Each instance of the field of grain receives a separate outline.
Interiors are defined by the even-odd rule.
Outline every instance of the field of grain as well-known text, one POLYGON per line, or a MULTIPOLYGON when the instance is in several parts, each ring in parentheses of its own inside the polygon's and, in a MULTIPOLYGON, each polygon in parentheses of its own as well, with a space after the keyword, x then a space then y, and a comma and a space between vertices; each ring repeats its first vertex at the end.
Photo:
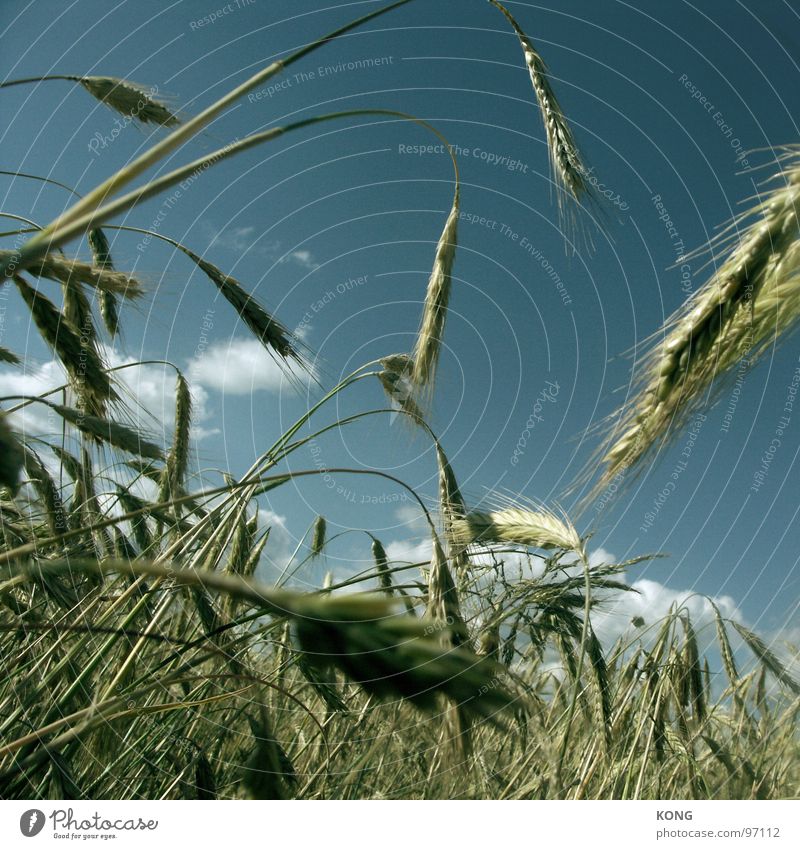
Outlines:
MULTIPOLYGON (((761 175, 767 182, 713 246, 720 251, 684 302, 635 352, 632 383, 622 403, 592 431, 592 456, 555 501, 499 488, 478 500, 435 416, 462 242, 472 183, 462 182, 457 129, 397 109, 341 104, 223 141, 218 118, 298 69, 308 69, 334 45, 411 3, 399 0, 349 21, 344 7, 336 31, 309 31, 308 43, 224 86, 204 108, 183 110, 145 85, 92 72, 4 79, 0 94, 66 85, 88 109, 97 104, 148 135, 137 153, 79 197, 50 163, 6 165, 3 174, 26 186, 32 208, 2 205, 2 301, 59 363, 64 382, 41 393, 6 394, 0 402, 0 799, 787 799, 800 791, 799 686, 788 651, 708 598, 709 620, 698 626, 690 604, 675 603, 659 618, 633 617, 621 637, 605 640, 596 622, 618 598, 638 592, 628 577, 656 556, 645 548, 616 563, 598 553, 589 506, 612 497, 624 503, 634 485, 736 378, 789 339, 800 315, 798 205, 800 190, 798 147, 781 148, 761 175), (419 137, 445 151, 437 177, 450 204, 427 248, 430 268, 412 343, 332 375, 288 317, 262 303, 247 280, 207 259, 203 246, 187 243, 139 211, 154 198, 166 203, 207 175, 315 131, 366 120, 413 126, 419 137), (246 335, 266 350, 306 409, 273 440, 263 440, 255 424, 247 471, 202 467, 193 448, 195 427, 227 426, 200 416, 192 374, 163 352, 174 393, 166 437, 147 427, 124 378, 150 356, 112 363, 108 353, 120 339, 135 353, 138 341, 125 333, 126 316, 146 310, 148 280, 115 256, 123 242, 168 246, 246 335), (294 517, 307 528, 278 575, 263 567, 278 532, 265 516, 296 488, 336 478, 390 484, 416 512, 424 539, 419 560, 395 557, 361 501, 344 532, 323 514, 294 517), (392 422, 390 437, 402 446, 424 446, 435 496, 389 466, 308 464, 309 447, 376 420, 392 422), (366 556, 348 571, 326 569, 327 551, 351 530, 366 556), (37 223, 34 201, 41 191, 70 201, 49 223, 37 223), (309 565, 324 577, 312 592, 292 579, 309 565), (194 138, 206 147, 192 158, 182 148, 194 138), (361 407, 364 386, 375 390, 373 406, 361 407)), ((590 212, 603 200, 574 116, 565 114, 529 9, 489 0, 494 23, 509 35, 504 61, 527 71, 526 104, 546 151, 552 190, 551 216, 571 246, 601 238, 590 212)), ((28 353, 0 337, 2 373, 23 374, 28 353)), ((517 453, 531 463, 537 445, 520 436, 517 453)))

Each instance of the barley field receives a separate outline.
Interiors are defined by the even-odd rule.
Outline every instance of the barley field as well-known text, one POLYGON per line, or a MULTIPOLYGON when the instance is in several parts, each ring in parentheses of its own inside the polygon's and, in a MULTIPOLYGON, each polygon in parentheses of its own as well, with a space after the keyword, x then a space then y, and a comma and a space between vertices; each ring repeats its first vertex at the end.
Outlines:
MULTIPOLYGON (((791 420, 798 385, 800 132, 769 98, 791 111, 798 87, 760 30, 752 35, 750 87, 734 96, 692 51, 658 54, 667 29, 617 3, 575 4, 574 15, 518 3, 365 2, 346 5, 234 3, 221 10, 125 4, 112 12, 89 0, 66 12, 45 0, 50 25, 14 3, 6 38, 41 32, 3 58, 0 95, 5 107, 0 312, 0 799, 796 799, 800 793, 796 431, 791 420), (593 38, 617 44, 621 80, 652 112, 641 125, 603 76, 612 67, 592 53, 593 38), (755 113, 764 138, 728 124, 755 113)), ((764 32, 799 31, 796 15, 772 10, 764 32)))

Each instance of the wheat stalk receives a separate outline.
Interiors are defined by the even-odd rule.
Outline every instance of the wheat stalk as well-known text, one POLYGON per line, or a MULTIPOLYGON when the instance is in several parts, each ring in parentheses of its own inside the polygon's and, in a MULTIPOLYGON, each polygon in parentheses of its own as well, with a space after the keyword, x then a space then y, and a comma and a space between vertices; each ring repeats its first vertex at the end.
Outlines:
POLYGON ((528 37, 508 10, 498 0, 489 0, 506 18, 514 30, 521 44, 533 87, 536 95, 545 128, 551 167, 557 189, 559 208, 563 215, 564 209, 564 198, 569 197, 578 202, 589 190, 585 177, 586 171, 571 129, 557 99, 550 83, 546 64, 528 37))
MULTIPOLYGON (((655 446, 666 443, 697 410, 718 379, 738 366, 743 370, 751 369, 771 344, 795 325, 800 314, 800 290, 797 279, 800 263, 797 214, 800 197, 800 162, 795 161, 783 176, 785 182, 761 198, 754 208, 737 222, 741 234, 723 262, 706 283, 666 323, 637 366, 639 388, 630 401, 613 415, 614 431, 603 446, 605 468, 598 488, 635 464, 655 446)), ((792 160, 797 160, 800 153, 794 150, 792 160)))

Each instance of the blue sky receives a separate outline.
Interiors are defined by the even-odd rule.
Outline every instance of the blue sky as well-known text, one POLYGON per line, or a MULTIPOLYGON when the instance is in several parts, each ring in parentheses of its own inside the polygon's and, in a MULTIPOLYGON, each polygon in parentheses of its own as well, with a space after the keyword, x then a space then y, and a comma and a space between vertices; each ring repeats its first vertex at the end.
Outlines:
MULTIPOLYGON (((311 115, 351 108, 396 109, 428 119, 459 148, 463 215, 449 320, 431 421, 472 504, 492 489, 575 508, 567 487, 584 471, 599 441, 594 429, 625 398, 631 375, 629 351, 642 344, 708 275, 701 258, 674 268, 677 244, 698 249, 738 210, 770 170, 742 174, 743 167, 769 163, 774 147, 798 142, 800 19, 788 2, 624 3, 611 0, 507 4, 547 60, 558 95, 596 180, 612 199, 602 204, 602 230, 585 211, 580 220, 595 249, 567 250, 551 192, 544 135, 518 43, 498 11, 478 0, 417 1, 321 49, 227 113, 169 161, 175 165, 252 132, 311 115)), ((437 141, 415 125, 376 117, 326 123, 253 150, 211 169, 170 204, 154 198, 124 218, 130 226, 157 227, 241 280, 316 352, 324 386, 373 358, 412 347, 436 241, 452 201, 452 172, 446 154, 413 150, 437 141)), ((600 513, 590 506, 577 520, 582 531, 594 530, 593 545, 621 559, 656 550, 671 554, 633 572, 669 593, 691 591, 730 598, 748 622, 771 634, 798 628, 798 460, 800 419, 788 423, 759 491, 750 489, 775 432, 800 351, 791 338, 736 386, 729 386, 696 435, 683 430, 673 447, 600 513), (692 458, 665 499, 662 494, 689 439, 692 458)), ((150 85, 193 114, 267 63, 379 4, 288 2, 20 2, 4 0, 3 79, 49 73, 110 74, 150 85)), ((135 270, 149 287, 147 299, 123 311, 124 336, 112 359, 168 358, 194 376, 199 460, 203 468, 242 471, 307 406, 309 396, 283 383, 200 272, 166 245, 124 233, 115 237, 113 252, 118 267, 135 270)), ((135 126, 115 128, 115 115, 68 82, 3 90, 2 168, 46 175, 85 192, 149 144, 150 133, 135 126)), ((274 545, 290 550, 319 512, 327 516, 331 531, 365 527, 406 554, 420 533, 401 491, 375 479, 346 477, 333 484, 306 478, 263 505, 282 526, 274 545)), ((295 456, 293 468, 342 465, 383 469, 435 498, 435 459, 427 441, 385 418, 372 417, 295 456)), ((27 327, 21 305, 8 295, 2 344, 27 354, 25 374, 3 371, 4 394, 26 381, 46 385, 50 356, 27 327)), ((62 190, 2 176, 2 208, 46 223, 70 200, 62 190)), ((367 537, 350 533, 332 547, 322 568, 343 574, 370 556, 367 537)), ((384 405, 377 381, 359 385, 318 421, 384 405)), ((150 366, 133 388, 152 410, 160 414, 171 390, 160 369, 150 366)))

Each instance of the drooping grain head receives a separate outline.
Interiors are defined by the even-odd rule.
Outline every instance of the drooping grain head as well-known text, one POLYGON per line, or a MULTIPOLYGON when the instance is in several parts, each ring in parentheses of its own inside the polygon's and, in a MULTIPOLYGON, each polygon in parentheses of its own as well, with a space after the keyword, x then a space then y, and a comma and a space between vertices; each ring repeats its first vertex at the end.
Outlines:
POLYGON ((169 127, 179 124, 179 119, 164 103, 156 97, 153 89, 148 90, 141 86, 126 80, 113 77, 95 76, 84 76, 77 81, 95 98, 129 119, 143 123, 169 127))
POLYGON ((738 224, 739 237, 723 262, 707 282, 665 324, 635 368, 638 391, 611 419, 613 430, 603 448, 603 472, 597 490, 642 460, 646 455, 669 442, 687 421, 720 391, 723 377, 735 371, 747 372, 773 343, 795 326, 800 315, 800 294, 797 283, 800 270, 800 247, 797 215, 800 201, 800 154, 795 153, 780 185, 765 195, 738 224))
POLYGON ((466 713, 498 722, 497 712, 510 706, 514 700, 497 679, 501 669, 489 660, 480 658, 463 647, 447 647, 439 638, 440 631, 431 632, 431 622, 392 614, 395 606, 387 596, 327 596, 322 598, 307 596, 293 602, 290 614, 294 617, 297 636, 303 649, 312 660, 321 664, 335 663, 348 677, 379 697, 400 696, 423 708, 435 708, 438 694, 452 700, 466 713))
POLYGON ((293 362, 311 375, 313 372, 303 353, 300 341, 285 327, 265 310, 244 288, 237 280, 226 274, 213 264, 203 259, 184 246, 179 245, 180 250, 190 258, 206 275, 214 284, 222 295, 235 310, 248 328, 273 356, 277 355, 277 363, 287 366, 285 373, 291 380, 292 374, 288 367, 289 361, 293 362))
POLYGON ((83 433, 120 450, 128 452, 139 457, 154 459, 161 459, 162 453, 160 447, 146 439, 137 431, 124 425, 89 414, 83 411, 56 404, 50 404, 51 408, 67 422, 83 433))
POLYGON ((590 191, 586 178, 587 172, 569 124, 552 88, 546 64, 528 37, 508 10, 496 0, 489 0, 506 18, 514 30, 520 42, 544 124, 552 173, 557 192, 559 208, 562 218, 566 213, 566 204, 571 201, 580 202, 590 191))
MULTIPOLYGON (((100 292, 104 292, 132 299, 140 296, 144 290, 142 283, 132 276, 115 270, 107 266, 95 265, 74 259, 67 259, 56 252, 47 255, 28 269, 31 273, 69 285, 82 284, 96 289, 100 292)), ((10 251, 0 251, 0 256, 10 254, 10 251)))
POLYGON ((93 264, 102 269, 113 270, 114 266, 111 254, 110 244, 103 230, 98 227, 88 231, 87 236, 87 241, 92 252, 93 264))
MULTIPOLYGON (((87 233, 87 238, 92 254, 94 265, 100 268, 114 271, 114 266, 109 243, 103 231, 99 228, 94 228, 87 233)), ((119 315, 117 297, 111 292, 104 289, 99 294, 99 306, 104 325, 112 338, 117 335, 119 328, 119 315)))
POLYGON ((412 380, 413 363, 410 356, 406 354, 394 354, 379 360, 385 369, 378 374, 379 381, 393 406, 401 410, 411 419, 424 420, 422 411, 414 399, 414 386, 412 380))
POLYGON ((72 325, 50 300, 39 293, 22 278, 15 275, 14 282, 28 308, 43 339, 55 352, 68 374, 73 388, 77 393, 88 414, 100 417, 104 415, 107 402, 119 400, 96 348, 91 342, 85 342, 79 330, 72 325))
POLYGON ((59 536, 68 530, 66 514, 60 491, 36 452, 27 446, 24 450, 24 466, 29 480, 35 491, 40 503, 44 510, 44 517, 52 533, 59 536))
POLYGON ((4 363, 13 365, 17 365, 21 362, 18 356, 13 352, 5 348, 0 347, 0 363, 4 363))

